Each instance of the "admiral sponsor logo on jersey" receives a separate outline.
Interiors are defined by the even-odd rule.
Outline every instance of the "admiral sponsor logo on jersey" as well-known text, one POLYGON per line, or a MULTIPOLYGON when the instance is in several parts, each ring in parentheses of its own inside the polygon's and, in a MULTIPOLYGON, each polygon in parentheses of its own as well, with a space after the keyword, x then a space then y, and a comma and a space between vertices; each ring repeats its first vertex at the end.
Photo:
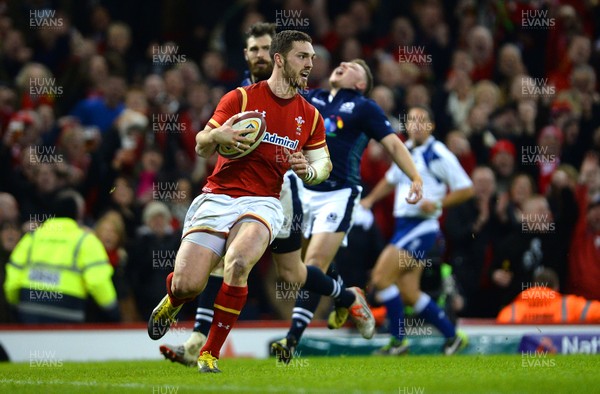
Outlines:
POLYGON ((271 133, 266 131, 263 138, 262 142, 270 143, 276 145, 282 146, 289 149, 296 150, 299 144, 299 140, 290 140, 287 136, 281 137, 276 133, 271 133))

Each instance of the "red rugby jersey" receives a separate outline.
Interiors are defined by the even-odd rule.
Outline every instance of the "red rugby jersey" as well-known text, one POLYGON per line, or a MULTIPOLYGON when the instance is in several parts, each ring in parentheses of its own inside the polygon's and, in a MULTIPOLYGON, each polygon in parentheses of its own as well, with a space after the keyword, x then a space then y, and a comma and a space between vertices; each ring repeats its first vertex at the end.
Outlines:
POLYGON ((246 111, 262 112, 266 120, 267 128, 263 140, 253 152, 239 159, 228 159, 219 155, 216 166, 202 190, 206 193, 226 194, 232 197, 251 196, 266 196, 279 198, 284 174, 290 167, 283 152, 285 147, 291 152, 321 148, 326 146, 324 123, 321 114, 301 96, 297 95, 290 99, 282 99, 274 95, 265 80, 255 84, 238 88, 227 93, 220 101, 212 117, 208 123, 213 128, 218 127, 235 114, 246 111))

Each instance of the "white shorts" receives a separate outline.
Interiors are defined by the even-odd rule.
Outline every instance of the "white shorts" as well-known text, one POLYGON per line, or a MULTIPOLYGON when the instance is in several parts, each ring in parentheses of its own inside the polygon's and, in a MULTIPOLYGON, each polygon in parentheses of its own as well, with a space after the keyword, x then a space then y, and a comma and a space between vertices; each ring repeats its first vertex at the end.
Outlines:
POLYGON ((305 191, 302 180, 292 171, 288 171, 284 176, 284 180, 280 196, 280 201, 283 209, 284 219, 282 227, 279 233, 276 237, 278 239, 284 239, 290 237, 291 233, 302 233, 303 229, 304 218, 307 214, 307 206, 303 203, 305 199, 304 195, 305 191))
MULTIPOLYGON (((347 235, 352 227, 355 209, 361 198, 362 186, 354 186, 352 187, 331 191, 316 191, 305 189, 305 195, 308 207, 308 212, 306 220, 306 227, 304 233, 305 238, 309 238, 311 234, 324 233, 330 233, 343 232, 347 235)), ((347 246, 347 237, 345 237, 342 246, 347 246)))
POLYGON ((234 225, 241 221, 253 220, 263 223, 269 231, 271 243, 279 232, 283 223, 283 210, 279 200, 272 197, 247 196, 235 198, 222 194, 203 193, 194 199, 185 217, 182 239, 195 232, 204 232, 217 235, 226 238, 234 225))

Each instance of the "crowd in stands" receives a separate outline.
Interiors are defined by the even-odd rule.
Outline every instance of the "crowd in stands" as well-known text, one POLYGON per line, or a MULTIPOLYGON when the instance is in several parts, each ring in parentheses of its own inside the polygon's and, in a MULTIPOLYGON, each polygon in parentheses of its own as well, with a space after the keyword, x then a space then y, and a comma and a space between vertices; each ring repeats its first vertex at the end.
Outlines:
MULTIPOLYGON (((165 276, 172 270, 186 210, 212 170, 215 159, 204 160, 195 154, 195 134, 205 126, 220 98, 244 78, 243 33, 255 21, 275 22, 280 30, 292 28, 310 33, 317 56, 309 79, 310 87, 326 87, 331 70, 340 62, 363 57, 374 71, 376 85, 371 96, 383 109, 401 138, 406 139, 403 126, 409 106, 431 106, 436 119, 435 137, 448 145, 474 182, 475 196, 468 202, 445 212, 442 222, 447 244, 443 260, 452 266, 458 294, 457 315, 468 317, 493 317, 532 283, 535 272, 545 266, 557 272, 560 292, 600 301, 600 97, 597 78, 600 68, 600 4, 585 0, 479 2, 474 0, 352 1, 305 0, 144 2, 0 0, 0 268, 0 281, 11 251, 21 236, 51 216, 50 202, 57 192, 70 186, 80 192, 86 200, 86 225, 99 236, 112 263, 123 322, 145 321, 164 293, 165 276)), ((349 285, 368 281, 368 271, 379 253, 364 248, 385 244, 393 229, 392 196, 374 207, 374 241, 357 238, 338 260, 349 285)), ((267 256, 251 274, 249 300, 241 318, 283 318, 269 302, 274 285, 264 284, 274 275, 267 256)), ((361 170, 366 192, 377 183, 392 162, 375 143, 364 154, 361 170)), ((8 306, 0 295, 0 323, 11 322, 8 306)), ((359 225, 357 229, 365 232, 372 227, 359 225)))

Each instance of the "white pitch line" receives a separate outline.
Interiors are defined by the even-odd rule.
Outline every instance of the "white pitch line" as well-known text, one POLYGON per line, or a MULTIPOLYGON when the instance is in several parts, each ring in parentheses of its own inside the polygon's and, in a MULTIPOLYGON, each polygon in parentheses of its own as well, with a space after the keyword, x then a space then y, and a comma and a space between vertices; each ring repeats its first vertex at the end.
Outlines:
MULTIPOLYGON (((55 385, 100 387, 113 388, 149 389, 165 387, 168 388, 172 387, 177 389, 181 388, 185 390, 198 390, 198 385, 175 385, 130 383, 101 383, 94 381, 72 381, 50 380, 48 381, 34 380, 0 379, 0 384, 33 385, 55 385)), ((328 389, 311 388, 310 390, 297 389, 293 389, 285 386, 281 387, 275 387, 271 386, 258 388, 253 388, 245 386, 239 386, 229 385, 221 386, 213 387, 222 391, 242 392, 271 392, 276 393, 280 392, 304 394, 309 392, 312 393, 316 392, 331 393, 332 391, 328 389)), ((199 381, 199 384, 206 384, 206 381, 199 381)), ((362 393, 359 391, 352 391, 352 393, 362 393)), ((203 386, 210 389, 210 386, 203 386)), ((374 394, 379 392, 370 392, 374 394)))

